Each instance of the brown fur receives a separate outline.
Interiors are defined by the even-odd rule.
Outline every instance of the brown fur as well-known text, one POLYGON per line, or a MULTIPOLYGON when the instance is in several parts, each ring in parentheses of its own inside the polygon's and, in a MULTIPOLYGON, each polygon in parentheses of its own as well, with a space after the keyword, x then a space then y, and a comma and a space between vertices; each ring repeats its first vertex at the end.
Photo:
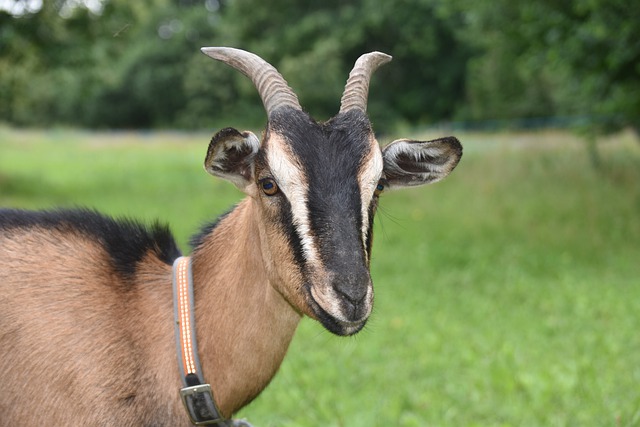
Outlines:
MULTIPOLYGON (((121 276, 111 271, 107 253, 100 245, 79 234, 33 228, 12 230, 0 236, 0 426, 35 425, 130 426, 185 426, 190 425, 177 393, 181 385, 178 371, 173 328, 171 267, 149 253, 138 265, 132 286, 121 284, 121 276)), ((286 255, 286 244, 266 249, 265 231, 256 220, 258 205, 250 196, 221 222, 193 255, 197 329, 204 378, 211 384, 222 414, 229 416, 252 399, 266 386, 277 371, 301 316, 283 296, 279 283, 283 269, 275 266, 274 260, 286 255)))

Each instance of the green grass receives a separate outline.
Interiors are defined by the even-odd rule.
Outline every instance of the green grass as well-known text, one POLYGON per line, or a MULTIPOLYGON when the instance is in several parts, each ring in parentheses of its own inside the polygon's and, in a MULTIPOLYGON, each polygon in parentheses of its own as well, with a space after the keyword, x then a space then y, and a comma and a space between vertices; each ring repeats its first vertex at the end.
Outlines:
MULTIPOLYGON (((259 426, 640 426, 640 144, 626 133, 601 143, 602 170, 591 168, 585 146, 567 133, 548 132, 532 134, 459 135, 466 150, 458 169, 447 180, 431 186, 384 195, 377 219, 372 272, 376 286, 376 305, 369 326, 354 338, 336 338, 308 319, 303 320, 279 374, 261 396, 240 414, 259 426)), ((0 205, 38 208, 81 205, 148 220, 158 218, 171 223, 184 249, 189 236, 201 223, 228 209, 241 195, 232 185, 208 176, 201 167, 209 137, 203 134, 96 134, 68 131, 31 132, 0 129, 0 205)))

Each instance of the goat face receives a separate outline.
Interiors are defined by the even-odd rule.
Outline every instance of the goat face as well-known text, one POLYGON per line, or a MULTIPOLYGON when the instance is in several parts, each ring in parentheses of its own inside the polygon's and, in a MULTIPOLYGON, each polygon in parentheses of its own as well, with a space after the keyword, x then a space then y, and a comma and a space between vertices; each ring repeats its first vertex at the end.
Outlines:
POLYGON ((205 169, 212 174, 228 179, 257 202, 261 213, 259 218, 262 244, 268 253, 264 260, 272 275, 278 291, 299 311, 319 321, 330 331, 339 335, 351 335, 362 329, 371 313, 373 302, 373 288, 369 270, 372 240, 372 226, 379 195, 384 189, 437 181, 447 175, 459 161, 462 148, 455 138, 424 142, 404 140, 395 141, 381 151, 366 114, 366 98, 354 101, 348 82, 340 113, 325 123, 318 123, 300 109, 295 96, 275 69, 254 55, 246 52, 226 49, 224 58, 211 53, 213 48, 208 48, 207 54, 235 66, 253 79, 260 92, 268 114, 268 123, 261 142, 252 132, 242 132, 229 128, 218 132, 212 139, 205 162, 205 169), (285 94, 264 93, 261 88, 264 73, 275 73, 275 82, 285 94), (241 68, 238 62, 256 61, 263 71, 254 72, 241 68))

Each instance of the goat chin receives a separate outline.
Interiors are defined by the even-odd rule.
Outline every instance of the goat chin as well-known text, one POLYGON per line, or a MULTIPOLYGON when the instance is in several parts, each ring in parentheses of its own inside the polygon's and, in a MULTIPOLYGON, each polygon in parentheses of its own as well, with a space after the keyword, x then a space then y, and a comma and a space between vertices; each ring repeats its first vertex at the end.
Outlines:
POLYGON ((352 304, 339 297, 337 293, 333 291, 329 292, 319 292, 315 286, 307 287, 309 296, 308 300, 312 313, 312 317, 323 325, 330 332, 340 336, 349 336, 357 333, 364 328, 371 313, 373 300, 373 294, 371 285, 367 290, 367 295, 357 309, 345 309, 346 306, 351 306, 352 304), (331 297, 326 297, 328 293, 331 297))

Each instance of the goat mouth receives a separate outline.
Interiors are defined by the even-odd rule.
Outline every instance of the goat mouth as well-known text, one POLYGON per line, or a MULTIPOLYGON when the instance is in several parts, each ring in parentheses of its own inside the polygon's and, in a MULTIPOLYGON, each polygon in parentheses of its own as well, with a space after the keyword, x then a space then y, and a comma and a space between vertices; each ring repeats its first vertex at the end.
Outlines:
POLYGON ((353 321, 340 319, 331 314, 318 303, 309 287, 307 287, 308 301, 314 318, 320 322, 329 332, 339 336, 351 336, 363 329, 368 319, 368 315, 361 319, 353 321))

